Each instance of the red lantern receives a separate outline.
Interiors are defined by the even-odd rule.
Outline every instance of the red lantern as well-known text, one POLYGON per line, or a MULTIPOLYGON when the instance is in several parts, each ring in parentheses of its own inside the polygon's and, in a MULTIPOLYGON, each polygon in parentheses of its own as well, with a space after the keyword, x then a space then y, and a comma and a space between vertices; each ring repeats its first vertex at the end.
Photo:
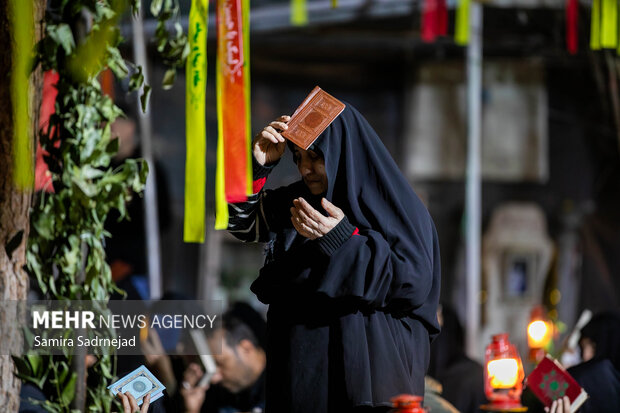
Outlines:
POLYGON ((423 398, 419 396, 417 396, 406 394, 402 394, 391 398, 394 409, 389 412, 396 413, 428 413, 421 405, 423 398))
POLYGON ((485 369, 484 373, 485 387, 485 393, 491 404, 484 406, 485 410, 500 411, 519 411, 523 408, 520 403, 520 398, 522 391, 522 384, 524 377, 524 371, 519 353, 516 348, 508 339, 508 334, 499 334, 494 336, 492 341, 487 347, 485 353, 485 369))

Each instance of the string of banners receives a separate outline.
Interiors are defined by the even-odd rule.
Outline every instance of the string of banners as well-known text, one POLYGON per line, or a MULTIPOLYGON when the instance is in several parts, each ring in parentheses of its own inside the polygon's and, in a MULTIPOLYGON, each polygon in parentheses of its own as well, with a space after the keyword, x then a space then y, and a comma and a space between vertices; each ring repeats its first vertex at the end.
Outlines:
MULTIPOLYGON (((216 78, 216 97, 218 128, 217 159, 215 189, 216 229, 226 229, 228 225, 228 203, 244 202, 252 192, 250 97, 249 22, 249 0, 215 0, 217 29, 216 78)), ((205 106, 207 72, 207 39, 209 0, 192 0, 188 34, 190 50, 186 66, 186 163, 184 237, 185 242, 204 242, 205 232, 206 142, 205 106)), ((470 33, 469 13, 472 0, 461 0, 448 4, 446 0, 422 0, 420 20, 421 37, 424 42, 435 42, 439 37, 448 36, 449 6, 455 8, 454 19, 454 43, 465 46, 469 43, 470 33)), ((590 46, 592 50, 607 49, 616 49, 620 55, 620 43, 618 39, 618 0, 592 0, 590 46)), ((566 46, 568 52, 574 54, 578 52, 579 0, 565 0, 566 46)), ((291 25, 300 26, 308 24, 307 0, 291 0, 291 25)), ((339 6, 337 0, 331 0, 332 8, 339 6)))
MULTIPOLYGON (((227 202, 243 202, 252 191, 252 177, 250 144, 251 140, 250 111, 249 40, 249 0, 216 0, 217 40, 216 83, 218 134, 216 177, 216 229, 226 229, 228 222, 227 202)), ((207 54, 208 0, 193 0, 190 11, 188 36, 190 51, 186 65, 186 169, 185 192, 184 242, 204 242, 205 226, 206 144, 205 101, 207 73, 207 54)))

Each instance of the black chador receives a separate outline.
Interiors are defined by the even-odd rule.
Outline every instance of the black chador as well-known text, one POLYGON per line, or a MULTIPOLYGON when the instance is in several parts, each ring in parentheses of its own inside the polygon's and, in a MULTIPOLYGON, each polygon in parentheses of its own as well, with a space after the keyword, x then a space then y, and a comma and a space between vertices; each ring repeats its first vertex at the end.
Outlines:
MULTIPOLYGON (((430 215, 398 168, 375 132, 359 112, 348 106, 310 148, 324 158, 328 186, 327 193, 313 196, 302 181, 274 190, 261 190, 245 203, 229 204, 230 221, 229 229, 235 236, 246 241, 268 242, 266 262, 251 288, 261 302, 268 304, 267 385, 267 413, 313 413, 350 411, 357 406, 389 406, 391 397, 403 393, 423 395, 425 372, 428 366, 430 341, 439 331, 436 315, 440 284, 440 261, 437 234, 430 215), (326 214, 319 202, 322 196, 344 211, 346 217, 323 237, 310 240, 298 234, 291 222, 293 199, 303 197, 316 209, 326 214)), ((254 161, 255 178, 261 183, 275 165, 263 167, 254 161)))

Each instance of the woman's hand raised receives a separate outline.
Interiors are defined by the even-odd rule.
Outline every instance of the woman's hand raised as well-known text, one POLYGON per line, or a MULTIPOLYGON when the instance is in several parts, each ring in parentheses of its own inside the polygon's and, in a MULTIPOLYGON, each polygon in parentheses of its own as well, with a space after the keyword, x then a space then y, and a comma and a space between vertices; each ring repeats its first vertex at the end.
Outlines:
POLYGON ((273 121, 254 137, 253 142, 253 153, 256 160, 262 165, 270 164, 280 159, 286 149, 285 139, 280 133, 288 128, 287 123, 290 119, 290 116, 284 115, 273 121))

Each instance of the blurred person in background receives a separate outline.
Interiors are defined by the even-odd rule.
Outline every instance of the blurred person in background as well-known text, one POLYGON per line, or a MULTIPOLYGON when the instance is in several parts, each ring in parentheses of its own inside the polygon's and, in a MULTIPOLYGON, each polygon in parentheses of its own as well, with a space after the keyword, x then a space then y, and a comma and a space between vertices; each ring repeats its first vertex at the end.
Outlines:
POLYGON ((455 408, 452 404, 442 397, 443 390, 441 384, 433 378, 426 376, 425 379, 425 390, 423 403, 425 408, 429 411, 435 413, 459 413, 459 410, 455 408))
POLYGON ((620 314, 613 312, 606 312, 595 315, 582 329, 579 343, 583 361, 598 360, 608 359, 616 370, 620 371, 620 314))
POLYGON ((439 332, 436 314, 440 282, 440 262, 437 235, 430 215, 398 168, 374 130, 357 110, 348 105, 307 150, 289 144, 302 180, 274 190, 262 190, 266 179, 283 154, 287 145, 280 132, 287 129, 288 116, 282 116, 263 129, 253 140, 255 192, 245 203, 229 204, 229 231, 243 241, 268 242, 265 264, 251 288, 261 302, 268 304, 267 375, 267 412, 331 412, 386 411, 391 408, 390 398, 401 393, 424 395, 424 377, 428 365, 431 338, 439 332))
MULTIPOLYGON (((197 363, 191 363, 184 373, 182 387, 180 391, 183 398, 185 413, 216 413, 259 412, 265 409, 265 374, 266 356, 260 340, 254 331, 260 331, 261 327, 256 324, 252 326, 246 324, 247 319, 243 321, 236 317, 237 313, 234 308, 224 315, 222 328, 214 330, 209 336, 208 340, 211 348, 215 350, 221 347, 221 352, 213 355, 217 370, 207 385, 199 386, 199 382, 204 372, 197 363)), ((251 314, 248 308, 243 306, 242 314, 246 315, 251 314)), ((256 321, 253 314, 248 319, 256 321)))
POLYGON ((595 315, 581 331, 580 345, 583 363, 568 369, 568 371, 590 396, 579 411, 583 413, 605 413, 620 412, 620 315, 615 312, 608 312, 595 315))
MULTIPOLYGON (((119 287, 127 293, 127 300, 149 299, 147 268, 145 214, 145 210, 143 197, 133 194, 131 201, 126 206, 126 219, 119 221, 120 215, 118 211, 114 210, 110 211, 105 223, 105 228, 111 235, 106 241, 106 256, 111 268, 112 277, 119 287)), ((119 117, 111 125, 111 135, 119 140, 119 151, 110 164, 112 168, 117 168, 127 159, 138 159, 141 155, 141 151, 136 127, 136 123, 132 117, 133 111, 122 102, 118 103, 128 117, 119 117)), ((157 193, 158 222, 160 234, 169 227, 171 220, 170 200, 167 182, 163 168, 160 163, 155 160, 153 165, 149 165, 150 171, 155 172, 157 193)), ((120 294, 114 294, 112 299, 120 299, 120 294)), ((150 172, 148 180, 154 175, 150 172)))
POLYGON ((456 313, 450 306, 443 304, 438 311, 438 317, 441 327, 441 332, 431 346, 431 351, 428 375, 435 379, 441 384, 442 390, 441 396, 451 403, 462 413, 472 413, 480 411, 479 407, 487 402, 484 390, 484 378, 482 365, 468 357, 465 352, 464 337, 464 332, 456 313))

